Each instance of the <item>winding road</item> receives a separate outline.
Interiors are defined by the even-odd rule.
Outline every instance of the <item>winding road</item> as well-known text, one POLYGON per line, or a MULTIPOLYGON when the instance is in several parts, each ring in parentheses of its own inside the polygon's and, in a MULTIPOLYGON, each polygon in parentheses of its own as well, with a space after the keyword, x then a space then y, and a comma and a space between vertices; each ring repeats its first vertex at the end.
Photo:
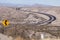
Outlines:
MULTIPOLYGON (((32 14, 35 13, 44 15, 48 17, 49 17, 49 19, 45 21, 36 23, 35 26, 37 23, 37 25, 41 24, 39 25, 44 25, 49 24, 56 20, 56 17, 52 15, 45 13, 36 12, 24 10, 20 10, 26 12, 32 12, 32 14)), ((27 16, 28 16, 28 15, 27 14, 27 16)))

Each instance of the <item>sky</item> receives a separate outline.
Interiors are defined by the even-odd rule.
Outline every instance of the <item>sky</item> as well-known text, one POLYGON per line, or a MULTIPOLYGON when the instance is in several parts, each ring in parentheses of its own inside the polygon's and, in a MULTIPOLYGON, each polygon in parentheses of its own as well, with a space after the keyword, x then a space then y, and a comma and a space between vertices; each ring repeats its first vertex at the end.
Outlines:
POLYGON ((17 4, 28 5, 40 4, 47 5, 58 6, 60 6, 60 0, 0 0, 0 3, 6 3, 13 4, 17 4))

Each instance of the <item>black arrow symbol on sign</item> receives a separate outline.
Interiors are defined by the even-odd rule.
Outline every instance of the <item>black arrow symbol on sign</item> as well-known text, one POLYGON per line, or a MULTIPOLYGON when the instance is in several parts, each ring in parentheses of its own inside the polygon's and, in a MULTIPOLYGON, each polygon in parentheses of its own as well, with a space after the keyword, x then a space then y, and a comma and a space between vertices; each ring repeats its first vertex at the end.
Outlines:
POLYGON ((7 25, 7 20, 5 20, 5 25, 7 25))

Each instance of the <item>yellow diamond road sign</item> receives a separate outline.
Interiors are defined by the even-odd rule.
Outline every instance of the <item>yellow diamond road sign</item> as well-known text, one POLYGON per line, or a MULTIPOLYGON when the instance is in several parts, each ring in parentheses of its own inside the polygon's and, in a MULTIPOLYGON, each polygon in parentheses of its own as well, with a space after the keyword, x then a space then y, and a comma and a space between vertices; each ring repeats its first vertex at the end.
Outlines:
POLYGON ((5 27, 7 27, 9 25, 9 21, 7 20, 3 20, 2 23, 4 26, 5 27))

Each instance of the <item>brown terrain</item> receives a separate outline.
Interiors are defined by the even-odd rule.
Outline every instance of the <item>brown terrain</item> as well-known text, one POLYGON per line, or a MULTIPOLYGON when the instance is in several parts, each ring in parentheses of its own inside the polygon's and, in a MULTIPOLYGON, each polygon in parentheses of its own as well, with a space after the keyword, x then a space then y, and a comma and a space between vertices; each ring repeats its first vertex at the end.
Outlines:
MULTIPOLYGON (((60 7, 53 7, 55 6, 47 7, 42 7, 38 6, 40 7, 36 6, 38 7, 0 7, 0 33, 6 36, 9 36, 6 38, 10 37, 9 38, 11 39, 6 39, 7 40, 54 40, 52 39, 56 40, 60 40, 60 7), (34 14, 30 12, 27 12, 21 11, 22 10, 26 10, 36 12, 42 12, 43 13, 50 14, 56 17, 56 20, 49 24, 43 25, 38 24, 40 25, 31 25, 33 24, 29 25, 29 19, 33 19, 33 21, 41 21, 39 22, 44 21, 48 19, 49 19, 49 18, 43 15, 38 14, 34 14), (4 26, 1 22, 4 20, 6 19, 11 23, 6 27, 4 27, 4 26), (39 15, 37 16, 41 19, 37 19, 32 16, 34 15, 39 15), (25 24, 19 24, 21 22, 28 22, 25 24), (31 15, 27 17, 27 15, 30 13, 31 13, 31 15), (11 36, 13 39, 10 38, 11 36), (28 19, 26 20, 23 19, 28 19), (17 23, 18 21, 19 23, 17 23)), ((1 39, 1 40, 5 40, 5 39, 1 39)))

